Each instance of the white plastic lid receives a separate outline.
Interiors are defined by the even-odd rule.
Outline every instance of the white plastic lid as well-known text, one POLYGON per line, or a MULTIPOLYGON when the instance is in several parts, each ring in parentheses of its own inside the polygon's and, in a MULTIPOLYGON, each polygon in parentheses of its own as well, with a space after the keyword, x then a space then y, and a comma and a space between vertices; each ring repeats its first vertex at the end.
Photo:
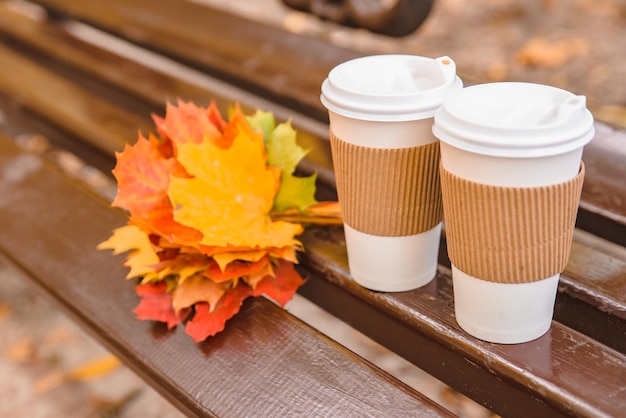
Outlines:
POLYGON ((332 112, 352 118, 376 121, 404 121, 432 117, 449 93, 462 88, 462 83, 456 74, 456 67, 454 61, 448 57, 442 57, 435 59, 409 55, 376 55, 354 59, 343 63, 332 69, 322 85, 321 102, 332 112))
POLYGON ((586 107, 586 98, 555 87, 530 83, 505 82, 476 85, 466 88, 449 97, 435 115, 433 132, 437 138, 457 148, 484 155, 511 157, 538 157, 565 153, 582 147, 590 141, 594 134, 594 126, 593 117, 586 107))

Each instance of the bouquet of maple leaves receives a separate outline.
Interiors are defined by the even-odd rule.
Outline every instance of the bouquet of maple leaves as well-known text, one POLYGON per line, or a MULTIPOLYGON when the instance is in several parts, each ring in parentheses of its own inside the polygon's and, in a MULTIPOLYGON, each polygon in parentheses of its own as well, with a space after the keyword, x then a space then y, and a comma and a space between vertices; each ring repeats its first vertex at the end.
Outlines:
POLYGON ((183 323, 186 331, 197 343, 223 330, 227 320, 237 313, 246 297, 265 295, 283 307, 305 281, 293 267, 302 244, 295 237, 304 231, 300 221, 334 223, 341 222, 337 202, 317 202, 314 196, 316 176, 294 177, 295 167, 307 152, 296 144, 296 133, 289 123, 277 124, 272 114, 260 111, 246 117, 237 106, 232 109, 226 122, 213 103, 206 108, 179 101, 176 105, 168 104, 164 118, 152 115, 158 134, 145 137, 140 133, 137 142, 116 154, 117 164, 113 171, 119 188, 113 205, 129 212, 128 225, 115 229, 111 237, 99 245, 99 249, 113 249, 115 254, 128 252, 124 265, 130 268, 127 279, 139 279, 135 289, 141 301, 134 311, 139 319, 163 322, 170 328, 183 323))

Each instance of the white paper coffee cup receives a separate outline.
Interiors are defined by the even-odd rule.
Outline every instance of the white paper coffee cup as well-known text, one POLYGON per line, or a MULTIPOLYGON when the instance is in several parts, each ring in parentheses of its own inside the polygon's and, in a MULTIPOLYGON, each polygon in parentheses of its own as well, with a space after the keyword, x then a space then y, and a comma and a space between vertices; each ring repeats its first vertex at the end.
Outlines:
POLYGON ((460 326, 471 335, 487 341, 499 343, 518 343, 533 340, 544 334, 550 328, 560 273, 548 262, 558 256, 566 260, 571 242, 571 232, 563 231, 559 253, 541 240, 554 224, 566 224, 572 229, 582 185, 581 160, 583 147, 594 135, 593 117, 586 107, 586 98, 549 86, 526 83, 493 83, 469 87, 449 98, 436 114, 432 132, 441 140, 442 182, 447 239, 451 256, 456 318, 460 326), (496 270, 500 264, 511 262, 519 253, 493 249, 499 242, 501 247, 522 245, 529 249, 519 263, 496 270), (477 201, 485 196, 493 200, 484 204, 502 215, 493 216, 472 211, 485 207, 477 201), (546 205, 546 209, 525 210, 521 198, 511 199, 522 194, 535 205, 546 205), (491 233, 493 245, 476 244, 475 236, 491 233), (508 223, 499 224, 497 217, 521 213, 508 223), (562 192, 568 186, 569 200, 550 197, 562 192), (542 277, 533 277, 535 271, 549 271, 553 273, 542 277), (482 266, 477 269, 471 265, 471 258, 481 260, 482 266), (565 210, 553 209, 547 201, 566 206, 565 210), (452 248, 464 248, 465 254, 456 253, 453 258, 452 248), (454 219, 454 231, 447 224, 454 219), (549 212, 556 220, 545 218, 549 212), (478 271, 474 276, 467 270, 478 271), (518 237, 513 231, 521 231, 518 237))
POLYGON ((447 95, 462 88, 462 81, 457 77, 455 63, 448 56, 435 59, 405 55, 379 55, 360 58, 343 63, 333 69, 323 83, 321 101, 329 110, 332 147, 340 203, 342 208, 350 274, 356 282, 369 289, 381 291, 404 291, 414 289, 431 281, 436 272, 441 226, 441 207, 437 166, 439 162, 438 140, 432 135, 432 117, 447 95), (436 195, 432 202, 415 204, 426 196, 436 195))

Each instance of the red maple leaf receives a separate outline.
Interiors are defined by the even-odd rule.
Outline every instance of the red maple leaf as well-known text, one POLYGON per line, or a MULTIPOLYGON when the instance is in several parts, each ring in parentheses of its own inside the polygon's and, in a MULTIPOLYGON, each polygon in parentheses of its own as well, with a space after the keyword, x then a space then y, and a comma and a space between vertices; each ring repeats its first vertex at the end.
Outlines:
POLYGON ((139 304, 133 311, 139 320, 152 320, 166 323, 169 329, 177 325, 184 316, 177 316, 172 306, 172 296, 166 292, 167 286, 165 282, 154 283, 142 285, 137 285, 135 288, 136 293, 140 296, 141 300, 139 304))
POLYGON ((199 342, 224 330, 226 321, 235 315, 239 310, 244 300, 252 294, 251 289, 246 285, 240 284, 225 294, 220 300, 213 311, 211 313, 209 303, 197 303, 194 305, 195 309, 195 314, 191 320, 186 323, 186 333, 192 337, 195 342, 199 342))
POLYGON ((296 291, 305 281, 295 269, 291 262, 279 258, 278 264, 274 269, 274 276, 267 276, 260 281, 256 286, 253 292, 253 296, 259 296, 264 294, 282 306, 291 300, 296 291))

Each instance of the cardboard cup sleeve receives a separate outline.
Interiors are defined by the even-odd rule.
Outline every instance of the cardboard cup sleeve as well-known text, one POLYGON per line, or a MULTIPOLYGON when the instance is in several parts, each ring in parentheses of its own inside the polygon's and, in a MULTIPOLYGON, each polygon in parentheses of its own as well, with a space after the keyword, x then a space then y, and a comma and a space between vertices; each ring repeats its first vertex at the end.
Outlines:
POLYGON ((407 148, 388 149, 374 148, 352 144, 336 137, 331 130, 330 138, 339 199, 341 205, 344 222, 358 231, 378 236, 402 236, 415 235, 432 229, 442 221, 443 217, 439 171, 440 152, 438 140, 426 145, 407 148))
POLYGON ((541 187, 499 187, 472 182, 454 175, 440 166, 448 253, 451 261, 460 271, 483 280, 504 283, 524 283, 537 281, 561 273, 565 269, 569 256, 577 212, 584 176, 584 164, 581 163, 579 174, 567 182, 541 187))

